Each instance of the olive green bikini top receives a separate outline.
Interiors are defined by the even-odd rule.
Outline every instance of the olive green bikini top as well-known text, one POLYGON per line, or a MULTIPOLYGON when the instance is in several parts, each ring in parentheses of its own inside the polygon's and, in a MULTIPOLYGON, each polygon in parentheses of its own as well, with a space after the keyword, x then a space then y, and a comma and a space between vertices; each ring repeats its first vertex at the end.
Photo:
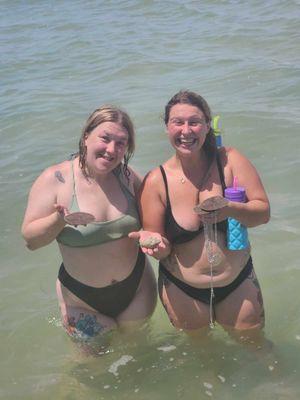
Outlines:
MULTIPOLYGON (((56 238, 58 242, 64 245, 72 247, 84 247, 93 246, 116 240, 126 236, 131 232, 140 230, 141 226, 136 203, 134 196, 120 179, 116 173, 115 175, 119 182, 121 189, 127 200, 128 205, 126 213, 113 220, 100 222, 94 221, 86 226, 80 225, 76 227, 71 225, 66 225, 56 238)), ((72 163, 73 189, 72 201, 69 210, 71 212, 81 211, 79 209, 76 194, 76 188, 74 175, 73 160, 72 163)))

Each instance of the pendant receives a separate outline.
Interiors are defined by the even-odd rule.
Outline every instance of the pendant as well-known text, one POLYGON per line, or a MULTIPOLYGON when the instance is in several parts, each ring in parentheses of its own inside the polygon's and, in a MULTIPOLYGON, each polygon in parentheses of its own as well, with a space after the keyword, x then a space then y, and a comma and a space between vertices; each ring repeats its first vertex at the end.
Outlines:
POLYGON ((184 184, 186 181, 183 177, 180 179, 181 184, 184 184))

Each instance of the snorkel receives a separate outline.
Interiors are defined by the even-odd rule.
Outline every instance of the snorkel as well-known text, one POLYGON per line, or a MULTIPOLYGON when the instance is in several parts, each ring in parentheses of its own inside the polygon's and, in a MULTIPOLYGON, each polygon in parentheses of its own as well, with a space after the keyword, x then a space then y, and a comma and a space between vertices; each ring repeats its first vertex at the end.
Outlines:
POLYGON ((222 140, 221 133, 222 133, 221 129, 219 125, 219 121, 220 117, 221 116, 217 115, 213 117, 212 122, 213 131, 216 138, 216 141, 217 147, 221 147, 222 145, 222 140))

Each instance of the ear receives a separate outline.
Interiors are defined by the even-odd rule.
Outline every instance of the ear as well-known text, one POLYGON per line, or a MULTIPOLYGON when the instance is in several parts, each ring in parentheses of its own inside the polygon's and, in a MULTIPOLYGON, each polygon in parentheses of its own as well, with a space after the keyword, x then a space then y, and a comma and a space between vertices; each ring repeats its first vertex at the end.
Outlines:
POLYGON ((83 142, 85 146, 86 142, 86 141, 89 136, 89 134, 85 133, 83 137, 83 142))

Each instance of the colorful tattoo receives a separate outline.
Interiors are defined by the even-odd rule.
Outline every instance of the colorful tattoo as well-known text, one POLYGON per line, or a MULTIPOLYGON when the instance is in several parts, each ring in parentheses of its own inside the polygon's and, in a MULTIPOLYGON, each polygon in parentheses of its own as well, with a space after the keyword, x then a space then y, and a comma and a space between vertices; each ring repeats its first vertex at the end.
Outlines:
POLYGON ((63 177, 61 172, 59 171, 55 171, 55 176, 59 182, 60 181, 61 183, 65 183, 65 181, 64 177, 63 177))
POLYGON ((90 338, 95 336, 104 330, 105 326, 101 325, 97 320, 95 315, 89 314, 80 313, 78 320, 73 316, 67 317, 67 322, 65 325, 67 330, 69 334, 78 338, 85 338, 89 337, 90 338))

